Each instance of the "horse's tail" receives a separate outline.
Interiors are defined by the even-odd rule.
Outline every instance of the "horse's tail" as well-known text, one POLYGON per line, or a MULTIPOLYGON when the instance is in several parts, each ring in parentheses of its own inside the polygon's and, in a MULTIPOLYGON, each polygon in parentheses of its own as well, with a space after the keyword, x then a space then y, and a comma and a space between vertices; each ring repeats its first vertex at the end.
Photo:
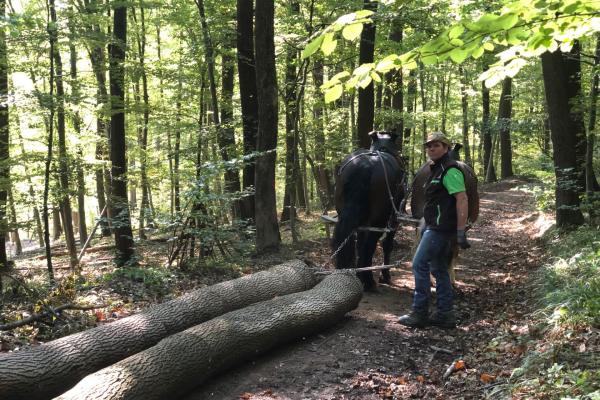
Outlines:
POLYGON ((333 252, 337 252, 335 258, 336 268, 349 268, 354 267, 355 259, 355 243, 354 232, 360 225, 365 217, 368 210, 369 184, 370 185, 371 172, 369 168, 361 168, 357 166, 344 170, 343 175, 338 177, 338 185, 341 185, 341 199, 343 199, 343 205, 341 209, 338 209, 338 221, 335 227, 332 243, 333 252))

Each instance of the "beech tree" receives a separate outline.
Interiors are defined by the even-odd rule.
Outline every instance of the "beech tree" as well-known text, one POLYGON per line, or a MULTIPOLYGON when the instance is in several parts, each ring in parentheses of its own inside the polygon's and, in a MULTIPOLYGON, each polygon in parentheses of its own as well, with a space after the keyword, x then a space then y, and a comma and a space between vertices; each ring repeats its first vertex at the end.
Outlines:
POLYGON ((276 157, 278 109, 277 86, 277 79, 275 61, 274 30, 274 0, 261 0, 256 3, 255 14, 255 41, 258 111, 258 135, 257 150, 262 153, 257 157, 255 173, 255 183, 256 187, 255 200, 256 235, 256 246, 258 251, 264 251, 278 248, 281 241, 277 219, 275 183, 275 165, 276 157))
POLYGON ((110 69, 109 67, 111 104, 110 141, 111 177, 112 213, 115 241, 117 251, 116 264, 122 266, 135 262, 134 244, 127 195, 127 163, 125 133, 124 91, 125 79, 124 67, 127 38, 127 4, 117 4, 113 11, 113 40, 109 47, 110 69))
MULTIPOLYGON (((6 34, 3 26, 0 30, 0 294, 2 291, 2 273, 8 266, 8 262, 6 248, 6 234, 8 225, 7 220, 7 201, 8 193, 7 186, 9 179, 9 131, 8 88, 8 64, 6 38, 6 34)), ((6 6, 5 0, 0 0, 0 17, 4 18, 6 6)))

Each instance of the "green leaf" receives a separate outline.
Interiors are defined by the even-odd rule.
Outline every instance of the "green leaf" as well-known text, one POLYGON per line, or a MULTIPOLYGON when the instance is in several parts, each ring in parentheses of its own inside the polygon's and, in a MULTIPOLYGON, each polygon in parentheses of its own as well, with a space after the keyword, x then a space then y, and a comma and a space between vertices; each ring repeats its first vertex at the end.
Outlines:
POLYGON ((364 75, 366 75, 373 69, 374 65, 373 63, 364 63, 366 64, 362 64, 356 68, 353 72, 354 75, 357 75, 361 77, 364 75))
POLYGON ((324 35, 319 35, 308 44, 303 50, 301 55, 301 59, 305 59, 309 57, 315 53, 321 46, 322 43, 324 39, 324 35))
POLYGON ((402 67, 407 70, 409 70, 416 69, 418 66, 417 62, 414 60, 412 60, 402 64, 402 67))
POLYGON ((418 54, 413 51, 409 51, 409 52, 403 54, 399 56, 399 60, 402 65, 416 59, 417 55, 418 54))
POLYGON ((512 45, 516 45, 521 43, 529 37, 527 30, 523 27, 517 27, 510 29, 507 33, 507 41, 512 45))
POLYGON ((375 82, 380 83, 382 82, 382 80, 380 76, 375 71, 371 71, 369 75, 375 82))
POLYGON ((326 103, 330 103, 340 98, 343 92, 343 88, 341 84, 338 84, 325 91, 324 98, 326 103))
POLYGON ((362 76, 354 75, 346 82, 345 86, 346 90, 352 90, 356 87, 358 83, 362 76))
POLYGON ((449 30, 448 35, 449 39, 452 39, 450 40, 457 38, 465 31, 465 27, 461 24, 459 24, 454 26, 449 30))
POLYGON ((357 86, 358 86, 363 89, 364 89, 369 86, 372 82, 372 79, 370 75, 367 75, 358 82, 357 86))
POLYGON ((357 19, 367 18, 368 17, 374 14, 374 12, 370 10, 360 10, 355 12, 356 18, 357 19))
POLYGON ((570 51, 572 49, 573 45, 574 44, 572 40, 568 39, 567 40, 562 42, 560 45, 560 50, 565 53, 570 51))
POLYGON ((321 50, 325 56, 329 56, 335 49, 337 45, 337 40, 334 40, 334 34, 335 33, 331 32, 326 34, 321 45, 321 50))
POLYGON ((464 43, 461 39, 455 38, 450 41, 450 44, 454 45, 452 46, 460 47, 464 45, 464 43))
POLYGON ((345 78, 349 76, 350 76, 350 72, 346 71, 342 71, 333 76, 330 80, 331 81, 340 81, 345 78))
POLYGON ((354 23, 349 25, 348 25, 343 28, 342 34, 345 39, 349 41, 352 41, 359 37, 363 29, 363 24, 361 23, 354 23))
POLYGON ((490 52, 494 50, 495 46, 490 42, 488 41, 483 44, 483 47, 485 50, 490 52))
POLYGON ((473 51, 472 56, 475 59, 477 59, 483 55, 485 50, 483 46, 482 46, 480 47, 479 47, 473 51))
POLYGON ((521 68, 527 64, 526 60, 525 60, 521 58, 517 58, 512 60, 509 64, 505 66, 504 70, 506 75, 512 78, 521 70, 521 68))
POLYGON ((480 32, 484 30, 482 25, 481 25, 477 22, 468 21, 464 21, 463 24, 467 29, 473 32, 480 32))
POLYGON ((449 56, 453 62, 457 63, 455 64, 460 64, 469 56, 469 52, 463 49, 459 48, 456 48, 451 51, 450 50, 449 56))
POLYGON ((494 30, 492 26, 496 24, 496 23, 499 18, 499 16, 492 14, 484 14, 475 22, 474 31, 482 32, 494 30))
POLYGON ((399 57, 395 54, 391 54, 379 62, 377 64, 375 68, 376 71, 382 73, 386 73, 395 68, 396 68, 396 61, 397 61, 399 57))
POLYGON ((351 13, 342 16, 338 18, 335 22, 337 24, 341 27, 351 23, 356 19, 356 15, 355 13, 351 13))
POLYGON ((504 30, 507 30, 511 28, 516 25, 519 20, 519 16, 513 13, 508 13, 506 14, 501 16, 497 19, 496 23, 498 27, 504 30))
POLYGON ((566 6, 563 10, 563 13, 566 14, 571 14, 578 10, 580 8, 581 4, 580 2, 576 2, 566 6))
POLYGON ((438 56, 436 55, 427 55, 421 57, 421 62, 425 65, 429 65, 436 64, 438 61, 438 56))

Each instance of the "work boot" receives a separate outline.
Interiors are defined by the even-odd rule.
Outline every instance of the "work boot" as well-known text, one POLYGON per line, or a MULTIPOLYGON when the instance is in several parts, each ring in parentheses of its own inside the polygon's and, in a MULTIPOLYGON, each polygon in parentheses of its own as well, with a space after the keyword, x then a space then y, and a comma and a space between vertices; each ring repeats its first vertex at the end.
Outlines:
POLYGON ((411 327, 420 328, 426 327, 428 324, 428 320, 427 313, 423 313, 412 311, 409 314, 399 317, 398 322, 403 325, 411 327))
POLYGON ((446 311, 442 312, 438 311, 438 312, 433 313, 431 317, 429 318, 429 322, 431 325, 449 329, 456 327, 456 318, 453 311, 446 311))

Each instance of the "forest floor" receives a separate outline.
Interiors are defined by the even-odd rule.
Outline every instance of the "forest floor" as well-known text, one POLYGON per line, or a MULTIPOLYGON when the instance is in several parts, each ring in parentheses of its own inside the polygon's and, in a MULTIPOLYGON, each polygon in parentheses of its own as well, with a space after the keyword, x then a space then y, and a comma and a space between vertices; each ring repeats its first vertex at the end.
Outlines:
MULTIPOLYGON (((474 399, 484 398, 494 391, 498 394, 527 349, 527 340, 534 329, 527 315, 534 307, 533 273, 540 265, 543 252, 535 240, 549 223, 533 209, 533 199, 530 192, 520 189, 527 183, 517 179, 484 186, 482 194, 480 218, 468 235, 473 248, 461 253, 457 268, 457 287, 456 310, 460 322, 457 329, 447 330, 431 327, 424 329, 407 328, 397 323, 398 316, 409 311, 414 287, 410 261, 413 231, 408 228, 397 236, 398 245, 392 260, 399 260, 399 267, 392 270, 393 284, 379 285, 379 293, 365 293, 360 305, 345 320, 327 331, 272 352, 224 375, 184 399, 189 400, 210 398, 255 400, 264 399, 399 399, 403 398, 474 399), (453 365, 457 370, 444 380, 448 366, 453 365)), ((330 251, 324 244, 303 256, 317 264, 326 264, 330 251)))
MULTIPOLYGON (((379 285, 378 293, 365 293, 359 307, 350 313, 345 320, 324 332, 280 348, 216 378, 184 399, 322 399, 483 398, 494 392, 499 395, 513 369, 517 367, 527 349, 527 340, 537 333, 528 313, 534 309, 534 271, 543 263, 544 251, 536 239, 549 222, 532 208, 534 201, 525 181, 516 179, 483 186, 480 219, 468 235, 473 248, 461 253, 457 268, 457 285, 456 308, 460 323, 456 329, 446 330, 437 328, 411 329, 397 323, 398 316, 410 311, 413 283, 410 263, 414 234, 413 228, 405 228, 396 235, 397 246, 392 259, 398 261, 398 267, 392 269, 392 285, 379 285), (443 378, 450 364, 457 370, 443 378)), ((124 275, 112 270, 110 250, 99 247, 85 256, 83 274, 86 284, 77 286, 77 302, 106 305, 96 311, 76 311, 54 326, 35 324, 0 333, 0 351, 14 351, 79 330, 127 316, 153 303, 167 300, 197 287, 228 279, 284 261, 292 255, 318 265, 332 267, 329 258, 331 251, 323 234, 304 235, 302 241, 264 259, 247 259, 245 266, 232 267, 226 263, 217 268, 200 268, 191 272, 177 270, 165 273, 159 266, 164 262, 167 244, 147 242, 144 248, 145 270, 129 270, 124 275)), ((32 281, 43 280, 45 260, 30 254, 17 261, 17 271, 32 281)), ((23 311, 24 303, 9 298, 2 306, 3 316, 29 315, 23 311)), ((68 297, 69 287, 63 287, 63 294, 57 292, 56 305, 62 295, 68 297)), ((300 224, 319 224, 314 217, 300 224)), ((382 257, 378 249, 374 264, 380 263, 382 257)), ((26 292, 31 294, 35 287, 30 285, 26 292)), ((16 293, 21 285, 13 283, 16 293)))

